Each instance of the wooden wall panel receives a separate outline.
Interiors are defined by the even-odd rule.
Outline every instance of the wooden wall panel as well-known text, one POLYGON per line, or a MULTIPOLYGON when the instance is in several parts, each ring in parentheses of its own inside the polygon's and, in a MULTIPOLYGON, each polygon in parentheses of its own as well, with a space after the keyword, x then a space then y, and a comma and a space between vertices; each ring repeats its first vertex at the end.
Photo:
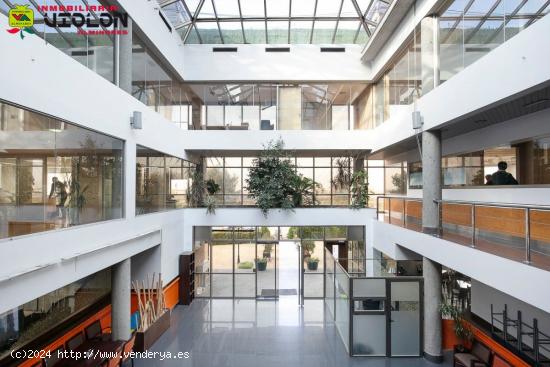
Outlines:
POLYGON ((481 230, 519 237, 525 237, 525 209, 486 207, 478 206, 480 207, 476 207, 476 228, 481 230))
POLYGON ((472 223, 471 219, 472 215, 471 211, 472 205, 456 204, 446 204, 444 203, 442 207, 442 219, 443 223, 447 224, 451 224, 464 226, 471 227, 472 223))

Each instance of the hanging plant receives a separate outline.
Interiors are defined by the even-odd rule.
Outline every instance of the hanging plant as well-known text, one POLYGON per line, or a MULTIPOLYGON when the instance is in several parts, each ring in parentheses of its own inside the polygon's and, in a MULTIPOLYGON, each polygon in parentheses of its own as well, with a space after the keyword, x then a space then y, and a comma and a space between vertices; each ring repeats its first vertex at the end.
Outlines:
POLYGON ((246 180, 246 188, 250 196, 256 200, 257 206, 261 209, 264 216, 267 216, 269 209, 278 208, 285 210, 292 210, 296 207, 315 204, 314 195, 315 187, 318 185, 310 179, 304 177, 296 172, 296 166, 292 163, 293 157, 289 152, 284 150, 284 142, 280 139, 276 142, 271 141, 264 146, 264 150, 260 155, 260 157, 254 160, 249 171, 249 176, 246 180))
POLYGON ((349 158, 338 158, 335 162, 335 167, 336 173, 334 177, 332 178, 331 182, 335 190, 347 189, 351 186, 352 178, 352 170, 351 170, 349 158))
POLYGON ((214 214, 217 207, 217 202, 213 196, 219 191, 220 187, 215 181, 211 179, 206 181, 204 179, 202 163, 196 165, 191 175, 191 179, 192 181, 190 190, 188 197, 189 206, 197 208, 200 207, 205 207, 207 214, 214 214))
POLYGON ((353 173, 351 181, 351 200, 352 198, 351 207, 353 209, 357 209, 364 208, 368 206, 369 195, 368 190, 368 180, 367 175, 364 168, 353 173))

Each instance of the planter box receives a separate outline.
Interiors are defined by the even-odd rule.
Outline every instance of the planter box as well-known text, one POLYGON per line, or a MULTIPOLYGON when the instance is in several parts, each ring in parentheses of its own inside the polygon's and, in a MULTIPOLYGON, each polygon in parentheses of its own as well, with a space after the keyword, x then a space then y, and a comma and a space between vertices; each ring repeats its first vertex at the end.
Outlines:
POLYGON ((134 351, 139 352, 143 352, 149 349, 160 337, 163 333, 169 329, 170 325, 170 319, 171 313, 168 308, 161 317, 146 330, 143 332, 137 332, 135 342, 134 351))

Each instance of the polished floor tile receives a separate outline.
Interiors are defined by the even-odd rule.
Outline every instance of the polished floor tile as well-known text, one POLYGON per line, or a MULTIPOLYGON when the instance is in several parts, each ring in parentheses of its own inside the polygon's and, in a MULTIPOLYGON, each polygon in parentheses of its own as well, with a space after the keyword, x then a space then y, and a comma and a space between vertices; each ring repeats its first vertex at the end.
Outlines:
POLYGON ((171 352, 171 357, 176 356, 178 352, 189 352, 189 358, 165 358, 167 354, 157 354, 155 358, 135 360, 136 367, 146 366, 243 367, 249 366, 260 367, 282 366, 287 367, 323 367, 344 366, 401 367, 450 366, 449 360, 442 365, 436 365, 428 362, 421 358, 350 358, 326 309, 322 300, 306 300, 303 309, 298 306, 296 297, 281 297, 280 301, 230 300, 217 299, 213 300, 198 299, 190 306, 179 306, 174 309, 172 316, 172 326, 155 344, 150 351, 161 353, 171 352))

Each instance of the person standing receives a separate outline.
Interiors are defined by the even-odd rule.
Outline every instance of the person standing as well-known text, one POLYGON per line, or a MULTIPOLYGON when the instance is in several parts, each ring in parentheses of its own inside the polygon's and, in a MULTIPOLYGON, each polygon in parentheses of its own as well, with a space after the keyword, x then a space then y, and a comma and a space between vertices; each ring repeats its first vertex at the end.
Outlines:
POLYGON ((494 172, 492 175, 492 185, 518 185, 518 182, 511 173, 507 172, 506 170, 508 166, 506 162, 502 161, 498 163, 498 171, 494 172))
POLYGON ((67 194, 66 187, 65 183, 61 182, 57 177, 53 177, 50 191, 49 198, 55 197, 55 201, 57 210, 58 218, 63 220, 65 217, 65 202, 67 198, 67 194))

